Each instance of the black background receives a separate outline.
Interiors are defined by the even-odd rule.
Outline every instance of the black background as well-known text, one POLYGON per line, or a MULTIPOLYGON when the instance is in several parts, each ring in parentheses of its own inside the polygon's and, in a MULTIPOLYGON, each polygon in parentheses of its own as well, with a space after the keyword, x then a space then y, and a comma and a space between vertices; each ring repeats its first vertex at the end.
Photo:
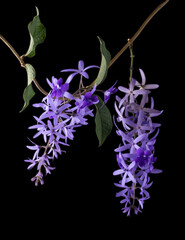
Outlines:
MULTIPOLYGON (((115 238, 120 235, 123 239, 126 235, 132 238, 139 236, 145 238, 172 233, 179 233, 176 224, 182 214, 183 206, 183 189, 180 185, 181 181, 180 167, 184 157, 183 150, 180 146, 180 134, 184 129, 180 128, 182 123, 182 105, 181 92, 183 77, 180 73, 181 54, 183 45, 181 28, 183 24, 179 10, 178 1, 172 1, 158 13, 134 43, 134 77, 139 79, 138 68, 142 68, 146 75, 148 83, 158 83, 161 87, 153 92, 156 108, 164 110, 164 114, 157 119, 162 123, 161 131, 156 144, 156 153, 158 160, 156 167, 162 169, 163 174, 152 176, 154 183, 150 190, 151 198, 145 203, 143 213, 137 216, 127 217, 121 213, 120 200, 115 198, 116 188, 113 184, 115 180, 111 173, 117 168, 114 150, 120 142, 114 130, 100 149, 94 132, 95 127, 93 119, 89 119, 89 125, 78 129, 67 153, 55 161, 56 170, 50 175, 46 177, 44 186, 35 187, 29 178, 33 177, 34 171, 27 171, 27 165, 23 160, 32 156, 30 151, 26 148, 28 141, 27 137, 32 137, 34 132, 27 128, 35 123, 32 115, 40 115, 39 111, 31 106, 20 114, 19 112, 23 105, 22 93, 26 84, 26 73, 17 60, 6 46, 0 41, 1 91, 1 178, 1 225, 2 230, 8 227, 7 235, 12 233, 16 236, 47 236, 56 234, 61 238, 67 233, 66 240, 73 236, 89 238, 100 236, 104 239, 112 233, 115 238)), ((100 1, 72 2, 54 1, 29 1, 0 4, 0 32, 14 47, 21 56, 28 50, 29 40, 27 25, 35 15, 35 5, 40 9, 40 17, 47 30, 47 37, 45 43, 37 47, 37 55, 32 59, 24 59, 34 66, 37 72, 37 79, 44 89, 50 91, 44 79, 61 76, 60 71, 65 68, 76 68, 78 60, 83 59, 86 65, 99 64, 101 59, 97 36, 101 36, 113 57, 133 35, 148 16, 161 1, 157 0, 145 1, 114 1, 105 3, 100 1)), ((110 69, 106 82, 102 85, 102 89, 109 88, 117 79, 119 85, 127 85, 129 75, 130 55, 128 49, 110 69)), ((40 102, 43 96, 35 87, 36 95, 31 103, 40 102)), ((114 99, 108 103, 109 108, 113 110, 114 99)))

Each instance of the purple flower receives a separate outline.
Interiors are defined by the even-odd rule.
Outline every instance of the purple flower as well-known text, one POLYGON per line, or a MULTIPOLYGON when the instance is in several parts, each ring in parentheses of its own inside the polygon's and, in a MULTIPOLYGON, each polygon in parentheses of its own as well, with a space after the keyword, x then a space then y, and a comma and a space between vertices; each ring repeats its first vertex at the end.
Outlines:
POLYGON ((89 77, 89 76, 86 71, 91 68, 99 68, 99 67, 95 65, 91 65, 85 68, 84 67, 84 61, 80 60, 78 63, 78 69, 65 69, 60 72, 75 72, 73 73, 67 78, 66 83, 70 83, 74 77, 75 75, 80 74, 81 76, 86 78, 87 80, 89 77))
POLYGON ((153 162, 153 157, 152 152, 148 150, 144 150, 143 148, 140 148, 136 150, 136 154, 137 156, 135 160, 136 164, 137 162, 140 168, 144 168, 149 165, 149 164, 153 162))
POLYGON ((39 181, 40 182, 42 186, 44 184, 43 175, 41 171, 39 171, 36 175, 36 176, 31 179, 31 181, 35 182, 35 186, 38 186, 39 181))
POLYGON ((147 136, 145 133, 141 135, 137 136, 139 137, 134 138, 134 136, 132 137, 130 137, 123 132, 120 131, 120 134, 122 138, 122 140, 124 144, 123 146, 119 146, 119 147, 115 149, 115 152, 121 152, 126 150, 129 149, 130 153, 131 154, 135 153, 138 148, 139 150, 139 146, 141 143, 147 136), (127 142, 129 143, 126 143, 127 142))
POLYGON ((27 162, 31 164, 26 168, 29 170, 33 168, 36 164, 36 161, 33 159, 27 159, 23 161, 27 162))
POLYGON ((58 123, 59 119, 63 119, 61 118, 67 119, 69 118, 68 114, 65 113, 65 110, 69 108, 71 105, 69 103, 65 103, 61 100, 57 99, 53 99, 50 94, 49 96, 48 94, 47 99, 47 104, 49 108, 42 114, 41 113, 40 119, 51 118, 49 119, 54 119, 54 125, 56 125, 58 123))
POLYGON ((54 139, 55 140, 57 138, 61 138, 63 137, 61 133, 59 132, 58 131, 57 126, 53 126, 53 125, 49 119, 48 122, 48 130, 46 132, 47 136, 49 136, 49 142, 52 143, 54 139))
POLYGON ((115 150, 117 153, 117 160, 119 168, 118 170, 114 171, 113 175, 120 175, 121 179, 118 184, 114 184, 123 189, 115 196, 124 198, 119 202, 125 205, 122 209, 123 213, 131 214, 132 209, 136 215, 142 210, 145 201, 150 198, 150 196, 147 190, 151 185, 149 174, 154 173, 161 173, 161 170, 153 168, 157 159, 154 154, 156 138, 159 132, 159 128, 162 124, 153 123, 153 117, 159 116, 162 112, 158 110, 154 109, 154 101, 152 97, 150 106, 146 106, 149 102, 149 95, 151 92, 147 89, 154 89, 159 86, 155 84, 150 84, 146 85, 146 79, 143 71, 141 69, 140 71, 142 78, 142 87, 136 80, 132 80, 127 90, 125 87, 117 87, 120 91, 126 94, 121 98, 117 96, 116 99, 119 104, 115 103, 115 109, 118 116, 113 120, 117 129, 116 131, 117 135, 121 137, 121 143, 115 150), (122 126, 118 127, 121 121, 122 126), (123 126, 123 130, 119 129, 123 126), (136 89, 138 86, 139 90, 136 89), (141 95, 141 97, 137 96, 141 95))
POLYGON ((122 155, 123 154, 119 154, 118 156, 117 154, 117 160, 119 163, 119 165, 121 169, 119 169, 115 171, 114 171, 113 175, 117 175, 121 174, 123 175, 122 182, 121 181, 122 186, 125 186, 125 183, 132 181, 132 182, 136 183, 136 181, 133 174, 134 174, 134 171, 131 170, 133 169, 135 165, 135 161, 131 162, 128 166, 126 163, 122 155))
POLYGON ((129 86, 129 89, 126 88, 122 86, 118 87, 118 89, 122 92, 126 93, 123 99, 121 100, 120 105, 121 106, 123 102, 128 101, 129 98, 129 102, 132 103, 133 103, 136 97, 141 94, 145 94, 147 92, 142 89, 138 90, 134 90, 135 84, 136 84, 136 80, 132 79, 132 80, 129 86))
POLYGON ((91 92, 87 92, 84 96, 83 103, 81 107, 82 108, 86 107, 87 106, 88 107, 92 105, 97 104, 99 101, 97 96, 93 95, 92 94, 91 92))
POLYGON ((150 90, 158 88, 160 86, 157 84, 147 84, 146 86, 146 77, 142 69, 139 69, 141 75, 142 81, 141 85, 137 80, 136 82, 136 86, 140 88, 141 89, 147 89, 145 90, 149 89, 147 90, 151 89, 150 90))
POLYGON ((69 88, 69 84, 67 83, 61 84, 63 83, 63 79, 61 78, 58 79, 53 76, 52 79, 52 84, 49 80, 48 78, 47 81, 49 85, 52 89, 51 97, 53 98, 57 97, 55 98, 63 97, 68 90, 69 88))
POLYGON ((119 90, 114 87, 116 85, 117 81, 116 81, 113 86, 104 92, 104 102, 105 104, 109 101, 111 94, 114 94, 119 90))
POLYGON ((95 95, 93 95, 96 89, 96 84, 95 84, 92 90, 88 92, 79 99, 77 99, 75 104, 79 107, 78 108, 77 112, 78 112, 82 109, 86 107, 90 107, 89 106, 97 104, 99 101, 98 97, 95 95))
POLYGON ((37 117, 35 115, 34 117, 37 122, 37 124, 29 127, 29 129, 37 129, 38 132, 32 137, 35 138, 41 135, 42 134, 44 138, 45 143, 46 141, 46 136, 47 124, 46 124, 41 120, 37 117))
POLYGON ((38 158, 39 152, 41 148, 41 147, 33 142, 29 139, 34 145, 35 146, 27 146, 28 149, 36 151, 35 152, 33 156, 33 160, 37 158, 38 158))

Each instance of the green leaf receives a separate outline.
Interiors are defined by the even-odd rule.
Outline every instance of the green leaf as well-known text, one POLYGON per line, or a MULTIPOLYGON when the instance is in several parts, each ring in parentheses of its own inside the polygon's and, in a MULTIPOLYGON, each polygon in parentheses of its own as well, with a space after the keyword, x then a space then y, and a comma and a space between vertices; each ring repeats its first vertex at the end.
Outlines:
POLYGON ((101 63, 98 75, 95 82, 97 86, 98 85, 101 84, 105 79, 107 75, 108 69, 109 64, 111 60, 111 56, 109 51, 107 49, 105 45, 105 43, 99 36, 98 38, 100 42, 100 48, 102 59, 101 58, 101 63))
POLYGON ((44 26, 41 22, 40 20, 38 8, 36 7, 37 14, 29 24, 28 27, 29 32, 30 36, 30 44, 27 53, 24 55, 31 58, 31 57, 35 56, 35 53, 37 45, 43 43, 46 37, 46 30, 44 26))
POLYGON ((32 65, 28 64, 25 65, 25 66, 27 73, 27 87, 25 88, 23 93, 24 105, 21 111, 20 112, 24 111, 27 107, 28 106, 30 101, 33 97, 35 94, 35 93, 32 87, 32 82, 35 78, 36 74, 35 70, 32 65))
POLYGON ((99 142, 99 147, 103 144, 106 139, 111 132, 113 124, 112 121, 112 117, 110 112, 107 106, 105 105, 102 104, 104 104, 101 98, 98 95, 99 101, 99 102, 96 106, 97 111, 96 112, 95 120, 96 128, 96 134, 98 138, 99 142), (103 107, 101 106, 103 105, 103 107))

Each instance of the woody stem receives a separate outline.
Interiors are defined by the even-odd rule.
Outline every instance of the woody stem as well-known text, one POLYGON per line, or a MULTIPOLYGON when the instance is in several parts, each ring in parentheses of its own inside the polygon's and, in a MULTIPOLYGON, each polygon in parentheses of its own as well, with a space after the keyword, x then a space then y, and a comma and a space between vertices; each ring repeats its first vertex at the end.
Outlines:
POLYGON ((139 36, 146 26, 155 15, 170 1, 168 0, 166 0, 166 1, 160 4, 148 17, 143 23, 136 33, 133 36, 127 44, 125 44, 123 48, 119 51, 111 61, 109 65, 110 68, 112 65, 122 54, 130 45, 131 44, 135 41, 138 36, 139 36))
POLYGON ((16 57, 19 61, 22 67, 23 65, 24 67, 24 62, 22 57, 18 54, 11 44, 0 34, 0 38, 8 47, 16 57))
MULTIPOLYGON (((26 69, 25 67, 24 56, 25 55, 20 56, 10 43, 0 34, 0 40, 2 40, 8 47, 16 57, 19 61, 21 66, 22 67, 26 69)), ((35 78, 34 80, 33 78, 33 83, 34 81, 35 85, 39 90, 39 91, 45 95, 49 95, 48 94, 40 85, 35 78)))
POLYGON ((130 65, 130 83, 131 83, 133 75, 133 61, 134 57, 133 50, 133 43, 131 43, 130 42, 130 39, 128 39, 128 44, 129 42, 130 44, 130 47, 129 45, 130 53, 131 62, 130 65))

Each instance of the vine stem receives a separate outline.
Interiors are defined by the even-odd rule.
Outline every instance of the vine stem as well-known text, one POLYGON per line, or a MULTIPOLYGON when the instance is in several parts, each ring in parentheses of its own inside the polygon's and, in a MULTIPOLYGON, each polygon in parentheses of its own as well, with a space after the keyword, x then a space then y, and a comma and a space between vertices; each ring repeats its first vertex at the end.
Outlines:
POLYGON ((0 34, 0 38, 8 47, 16 57, 19 61, 22 67, 24 67, 25 64, 24 63, 23 59, 17 52, 9 42, 0 34))
MULTIPOLYGON (((20 56, 10 43, 0 34, 0 38, 8 47, 19 61, 21 66, 22 67, 26 69, 24 59, 24 55, 20 56)), ((49 95, 48 94, 40 85, 36 79, 37 78, 33 79, 33 81, 35 85, 39 90, 39 91, 45 95, 49 95)))
POLYGON ((123 48, 114 56, 116 57, 113 57, 109 65, 109 69, 112 65, 122 54, 136 39, 144 29, 146 26, 157 13, 171 0, 167 0, 165 1, 158 6, 148 17, 143 23, 136 33, 133 36, 130 40, 130 41, 127 42, 127 44, 125 44, 123 48))
POLYGON ((131 62, 130 65, 130 82, 131 84, 133 73, 133 62, 134 58, 133 49, 133 41, 131 44, 130 39, 128 39, 128 43, 131 45, 129 45, 130 53, 131 62))
MULTIPOLYGON (((133 43, 136 39, 141 33, 147 25, 156 14, 171 0, 167 0, 165 1, 159 5, 158 6, 148 17, 143 23, 138 30, 133 36, 130 40, 129 38, 128 41, 123 47, 111 60, 108 67, 109 69, 118 58, 122 55, 125 50, 133 45, 133 43)), ((90 85, 85 88, 85 92, 86 92, 91 88, 93 87, 96 81, 96 78, 90 85)))
MULTIPOLYGON (((127 48, 131 46, 138 36, 139 36, 146 26, 155 15, 171 0, 167 0, 162 3, 151 13, 138 30, 134 35, 115 56, 116 57, 113 57, 108 67, 109 69, 113 64, 122 54, 127 48)), ((0 34, 0 40, 2 40, 9 48, 19 61, 21 66, 25 68, 24 57, 24 55, 20 56, 8 41, 0 34)), ((38 89, 39 89, 39 91, 45 95, 49 95, 48 94, 40 85, 35 78, 33 81, 38 89)), ((94 84, 96 80, 94 82, 84 89, 86 93, 87 89, 91 88, 94 84)))

